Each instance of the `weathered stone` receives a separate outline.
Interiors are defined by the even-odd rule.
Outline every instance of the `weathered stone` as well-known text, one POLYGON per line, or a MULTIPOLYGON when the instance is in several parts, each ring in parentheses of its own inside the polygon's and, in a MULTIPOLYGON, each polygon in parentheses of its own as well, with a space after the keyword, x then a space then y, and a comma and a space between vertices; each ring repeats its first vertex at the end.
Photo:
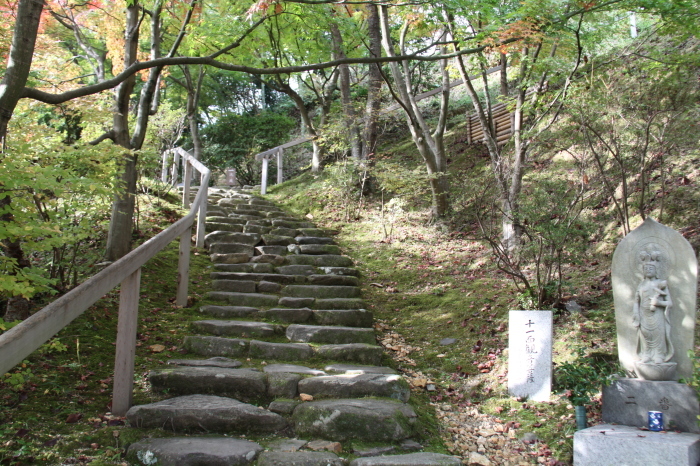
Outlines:
POLYGON ((265 451, 260 454, 257 463, 258 466, 343 466, 346 462, 331 452, 304 452, 300 451, 294 452, 283 452, 265 451))
POLYGON ((264 312, 264 316, 269 319, 275 320, 288 323, 304 323, 309 321, 314 313, 310 309, 306 308, 289 309, 283 308, 275 308, 264 312))
POLYGON ((310 345, 297 343, 275 343, 252 340, 250 342, 250 356, 254 358, 287 361, 307 360, 313 357, 313 350, 310 345))
MULTIPOLYGON (((210 244, 217 242, 227 242, 230 235, 241 234, 237 233, 228 231, 214 231, 205 235, 205 247, 209 247, 210 244)), ((226 220, 218 223, 235 223, 236 221, 227 217, 223 217, 226 220)))
POLYGON ((271 229, 272 228, 268 226, 264 226, 248 224, 243 227, 242 231, 248 233, 268 234, 271 229))
POLYGON ((295 398, 298 394, 298 383, 304 377, 300 374, 287 372, 272 372, 267 373, 268 387, 268 396, 272 398, 295 398))
POLYGON ((322 375, 326 375, 325 372, 318 370, 309 368, 304 366, 288 364, 272 364, 264 366, 263 372, 270 373, 286 372, 307 375, 312 375, 317 376, 322 375))
MULTIPOLYGON (((281 219, 272 219, 272 225, 279 228, 285 228, 292 229, 296 230, 300 225, 304 225, 308 222, 303 222, 296 220, 291 220, 293 221, 281 219)), ((297 236, 296 235, 291 236, 297 236)))
POLYGON ((240 321, 208 320, 196 321, 191 324, 196 331, 204 332, 219 336, 237 336, 245 338, 256 337, 271 337, 283 333, 284 330, 282 326, 262 322, 240 321))
POLYGON ((351 365, 353 364, 333 364, 325 367, 323 371, 337 373, 371 374, 396 374, 397 372, 393 369, 389 367, 383 366, 351 365))
POLYGON ((367 449, 353 449, 353 455, 360 458, 367 457, 372 457, 385 455, 396 452, 396 446, 379 446, 367 449))
POLYGON ((126 416, 130 425, 141 428, 161 428, 178 432, 197 431, 225 433, 274 433, 287 428, 287 421, 279 415, 264 409, 229 398, 198 394, 173 398, 151 404, 135 406, 128 411, 126 416))
MULTIPOLYGON (((302 447, 308 443, 306 440, 295 439, 291 439, 282 438, 273 441, 267 444, 267 450, 271 451, 282 452, 292 452, 300 450, 302 447)), ((299 402, 291 402, 297 404, 299 402)), ((271 410, 273 409, 267 408, 271 410)))
POLYGON ((289 265, 277 267, 277 272, 281 274, 298 275, 302 275, 306 276, 315 274, 319 271, 315 266, 311 265, 289 265))
POLYGON ((258 263, 266 263, 271 264, 274 266, 279 266, 285 263, 285 256, 276 255, 268 254, 256 256, 251 259, 251 262, 258 263))
POLYGON ((392 398, 406 403, 410 397, 410 389, 407 382, 400 375, 370 374, 342 374, 344 375, 321 376, 306 378, 300 381, 298 387, 299 391, 312 395, 315 399, 324 398, 356 398, 368 396, 374 396, 392 398))
POLYGON ((309 283, 314 285, 333 286, 350 286, 355 287, 359 286, 359 280, 355 277, 351 276, 335 275, 331 275, 326 274, 322 275, 312 275, 308 277, 309 283))
POLYGON ((283 246, 256 246, 255 249, 257 255, 278 255, 282 256, 287 254, 287 247, 283 246))
POLYGON ((263 235, 262 239, 265 245, 272 246, 283 246, 285 247, 291 244, 295 244, 295 240, 294 237, 286 236, 280 236, 271 234, 263 235))
POLYGON ((374 344, 376 341, 374 330, 372 329, 350 327, 328 326, 318 326, 295 324, 287 326, 286 335, 289 340, 297 342, 316 343, 333 343, 337 344, 356 343, 374 344))
POLYGON ((245 263, 249 261, 252 256, 245 253, 232 253, 228 254, 211 254, 210 258, 213 263, 228 264, 236 264, 245 263))
POLYGON ((262 281, 257 284, 256 291, 262 293, 276 293, 280 292, 282 288, 281 284, 268 281, 262 281))
POLYGON ((323 272, 330 275, 340 275, 357 276, 361 275, 357 269, 350 267, 319 267, 323 272))
POLYGON ((301 236, 295 237, 295 239, 299 245, 306 244, 333 244, 335 243, 333 239, 328 237, 301 236))
MULTIPOLYGON (((271 235, 279 236, 284 237, 290 237, 294 238, 298 233, 297 229, 289 228, 277 227, 279 228, 273 228, 270 232, 271 235)), ((294 241, 296 241, 295 238, 294 241)))
POLYGON ((268 387, 266 374, 249 369, 232 369, 212 367, 170 367, 151 371, 148 376, 153 390, 159 392, 167 391, 171 395, 213 394, 235 398, 242 401, 260 401, 264 398, 268 387))
POLYGON ((646 427, 648 423, 648 411, 658 411, 663 412, 665 430, 699 433, 698 418, 700 411, 697 394, 690 386, 673 381, 648 381, 636 379, 620 378, 612 382, 609 386, 603 387, 603 401, 602 420, 606 423, 640 427, 646 427))
POLYGON ((444 338, 440 340, 439 344, 442 346, 446 346, 450 345, 455 344, 458 340, 454 338, 444 338))
POLYGON ((283 297, 278 300, 279 305, 292 308, 301 308, 306 307, 313 306, 316 300, 313 298, 307 298, 287 297, 283 297))
POLYGON ((687 433, 640 431, 637 427, 604 424, 574 432, 574 463, 578 466, 639 465, 657 465, 696 466, 700 460, 700 435, 687 433))
MULTIPOLYGON (((353 261, 349 257, 340 255, 320 255, 316 256, 310 256, 316 258, 313 264, 319 267, 350 267, 353 265, 353 261)), ((300 255, 299 257, 305 257, 300 255)))
MULTIPOLYGON (((299 255, 293 251, 289 251, 293 254, 285 256, 285 265, 295 265, 316 266, 316 256, 304 255, 299 255)), ((296 245, 293 246, 296 247, 296 245)))
MULTIPOLYGON (((219 280, 248 280, 257 282, 262 281, 266 281, 284 284, 292 284, 301 281, 305 281, 306 277, 301 277, 294 275, 288 275, 272 273, 248 273, 226 272, 212 272, 210 275, 212 279, 219 280)), ((259 266, 263 264, 255 264, 259 266)))
POLYGON ((282 291, 285 296, 298 297, 311 297, 319 299, 346 298, 359 298, 361 295, 360 288, 349 286, 327 286, 305 285, 288 285, 282 291))
POLYGON ((288 213, 287 215, 285 212, 267 212, 266 215, 266 217, 271 219, 280 218, 282 219, 287 218, 288 213))
POLYGON ((215 317, 228 318, 254 317, 260 312, 257 308, 241 306, 224 306, 207 305, 200 307, 200 312, 215 317))
POLYGON ((687 352, 694 349, 694 331, 696 319, 697 281, 697 258, 691 246, 680 233, 647 217, 643 224, 630 233, 620 242, 615 251, 612 264, 612 282, 614 298, 620 363, 627 372, 649 380, 674 380, 691 377, 694 369, 687 352))
POLYGON ((246 201, 244 201, 240 199, 224 198, 218 201, 218 205, 224 207, 234 207, 246 201))
POLYGON ((351 362, 370 365, 380 365, 383 354, 383 350, 380 346, 358 343, 354 344, 324 345, 317 348, 317 354, 321 357, 333 360, 351 362))
POLYGON ((200 367, 236 368, 240 367, 243 364, 239 361, 223 357, 213 357, 205 360, 197 359, 172 359, 168 361, 168 364, 173 365, 200 367))
POLYGON ((452 456, 436 453, 421 452, 401 455, 372 457, 356 459, 350 462, 350 466, 461 466, 462 462, 459 458, 452 456))
MULTIPOLYGON (((257 245, 261 240, 261 235, 254 233, 227 233, 227 234, 218 236, 217 239, 219 241, 212 241, 212 243, 220 242, 227 243, 234 243, 243 244, 251 246, 257 245)), ((231 221, 235 221, 233 218, 231 221)))
MULTIPOLYGON (((220 215, 216 216, 212 215, 205 218, 205 221, 209 223, 219 223, 236 224, 245 225, 245 221, 241 221, 236 219, 231 218, 225 215, 220 215)), ((208 237, 211 235, 205 235, 205 242, 208 237)))
POLYGON ((233 305, 239 306, 258 307, 273 307, 277 305, 279 299, 277 296, 257 293, 242 293, 218 291, 207 292, 207 297, 214 300, 225 301, 233 305))
POLYGON ((302 236, 324 237, 328 235, 326 230, 315 228, 298 228, 302 236))
POLYGON ((223 356, 242 357, 248 355, 248 342, 244 340, 209 336, 186 336, 183 345, 188 352, 205 356, 223 356))
POLYGON ((299 246, 300 254, 317 255, 341 255, 341 250, 337 245, 311 244, 304 244, 299 246))
POLYGON ((373 316, 371 312, 362 309, 342 310, 317 310, 313 311, 313 319, 315 324, 322 325, 336 325, 352 327, 371 327, 373 323, 373 316))
POLYGON ((366 399, 343 399, 335 400, 316 401, 301 404, 294 410, 293 417, 296 435, 318 437, 337 441, 360 440, 378 442, 395 442, 411 436, 416 432, 417 415, 409 405, 397 401, 366 399))
POLYGON ((214 264, 215 269, 226 272, 245 273, 253 272, 253 264, 247 263, 241 263, 237 264, 214 264))
POLYGON ((314 309, 323 310, 353 310, 365 308, 363 299, 353 298, 330 298, 326 299, 315 299, 313 307, 314 309))
POLYGON ((339 442, 335 442, 324 440, 314 440, 308 442, 305 448, 312 451, 330 451, 336 453, 342 452, 342 446, 339 442))
POLYGON ((130 445, 127 451, 127 459, 133 464, 156 464, 160 466, 200 466, 204 464, 211 466, 242 466, 251 464, 263 449, 259 444, 247 440, 235 439, 228 437, 176 437, 174 438, 150 438, 144 439, 130 445))
POLYGON ((538 401, 549 401, 551 393, 552 373, 552 350, 553 320, 552 311, 509 311, 509 339, 508 390, 511 395, 538 401))
POLYGON ((254 247, 246 244, 236 243, 227 243, 217 242, 210 245, 209 249, 211 254, 222 254, 241 253, 246 254, 250 256, 254 256, 254 247))
POLYGON ((224 231, 233 232, 239 232, 243 231, 245 227, 238 224, 227 223, 211 222, 207 222, 205 225, 205 231, 208 232, 224 231))
POLYGON ((234 292, 243 293, 256 293, 256 284, 254 281, 232 280, 212 280, 212 289, 216 291, 234 292))
MULTIPOLYGON (((276 400, 270 403, 268 407, 269 411, 285 416, 291 416, 294 410, 302 401, 296 400, 283 400, 276 400)), ((295 450, 278 450, 281 451, 297 451, 295 450)), ((304 440, 302 446, 307 442, 304 440)), ((272 447, 270 447, 271 450, 276 450, 272 447)))

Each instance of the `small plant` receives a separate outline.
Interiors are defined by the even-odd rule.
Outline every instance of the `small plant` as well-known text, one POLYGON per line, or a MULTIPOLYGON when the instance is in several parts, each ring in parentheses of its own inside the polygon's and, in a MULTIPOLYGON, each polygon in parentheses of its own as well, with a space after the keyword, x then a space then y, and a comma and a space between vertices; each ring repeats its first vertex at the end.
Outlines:
MULTIPOLYGON (((680 379, 679 381, 686 384, 695 390, 700 399, 700 360, 693 350, 688 350, 688 356, 693 364, 693 373, 689 379, 680 379)), ((700 415, 697 416, 699 426, 700 424, 700 415)))
POLYGON ((555 385, 571 402, 575 406, 583 406, 591 403, 591 396, 599 391, 601 386, 607 386, 610 382, 611 376, 617 373, 610 366, 600 362, 586 355, 583 348, 579 348, 576 359, 572 362, 567 362, 559 365, 555 371, 555 385))

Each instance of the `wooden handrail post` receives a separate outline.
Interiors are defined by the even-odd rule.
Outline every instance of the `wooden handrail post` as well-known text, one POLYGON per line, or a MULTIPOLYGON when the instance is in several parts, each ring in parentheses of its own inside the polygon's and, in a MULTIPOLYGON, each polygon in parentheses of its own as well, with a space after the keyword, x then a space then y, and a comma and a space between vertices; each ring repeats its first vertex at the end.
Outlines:
POLYGON ((181 235, 180 239, 177 286, 177 291, 176 304, 184 308, 187 304, 188 282, 190 259, 191 227, 190 227, 181 235))
POLYGON ((184 209, 189 209, 191 204, 190 199, 190 186, 192 177, 192 173, 193 169, 192 165, 187 158, 183 158, 184 170, 184 174, 183 199, 182 204, 184 209))
POLYGON ((283 155, 284 149, 280 148, 277 154, 277 184, 281 184, 283 181, 283 155))
POLYGON ((162 158, 161 179, 162 183, 167 183, 168 179, 168 162, 170 157, 171 151, 165 151, 163 154, 162 158))
POLYGON ((268 168, 269 160, 266 156, 262 161, 262 165, 261 188, 261 195, 265 195, 266 194, 267 186, 268 168))
POLYGON ((172 177, 171 181, 171 185, 173 186, 177 186, 178 172, 180 155, 178 151, 173 151, 173 158, 171 176, 172 177))
POLYGON ((204 248, 204 240, 206 233, 206 220, 208 196, 208 178, 204 174, 200 174, 200 191, 204 189, 204 197, 199 207, 199 210, 197 218, 196 239, 196 248, 204 248))
POLYGON ((141 268, 127 277, 121 284, 119 308, 118 327, 116 346, 113 393, 112 408, 112 413, 118 416, 124 416, 132 404, 133 393, 134 366, 138 317, 138 307, 140 291, 140 282, 141 268))

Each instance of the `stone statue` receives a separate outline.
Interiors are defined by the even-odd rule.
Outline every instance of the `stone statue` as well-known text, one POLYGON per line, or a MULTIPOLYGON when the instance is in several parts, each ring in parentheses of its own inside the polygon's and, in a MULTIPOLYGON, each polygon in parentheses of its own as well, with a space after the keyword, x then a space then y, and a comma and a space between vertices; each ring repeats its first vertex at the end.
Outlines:
POLYGON ((639 359, 636 365, 638 375, 645 379, 657 380, 661 377, 665 380, 675 372, 676 363, 668 363, 674 354, 673 344, 671 338, 671 325, 670 315, 672 303, 667 281, 659 279, 659 270, 662 266, 663 259, 661 251, 656 250, 640 252, 639 257, 642 264, 643 277, 637 288, 635 295, 633 307, 633 325, 638 331, 638 341, 637 352, 639 359))

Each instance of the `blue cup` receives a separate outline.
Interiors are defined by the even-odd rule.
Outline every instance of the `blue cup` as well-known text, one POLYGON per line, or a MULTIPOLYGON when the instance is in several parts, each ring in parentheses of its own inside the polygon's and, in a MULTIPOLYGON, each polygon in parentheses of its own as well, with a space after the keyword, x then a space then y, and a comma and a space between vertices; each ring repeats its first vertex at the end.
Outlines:
POLYGON ((657 411, 648 411, 648 429, 651 431, 656 431, 656 432, 664 430, 663 412, 657 411))

